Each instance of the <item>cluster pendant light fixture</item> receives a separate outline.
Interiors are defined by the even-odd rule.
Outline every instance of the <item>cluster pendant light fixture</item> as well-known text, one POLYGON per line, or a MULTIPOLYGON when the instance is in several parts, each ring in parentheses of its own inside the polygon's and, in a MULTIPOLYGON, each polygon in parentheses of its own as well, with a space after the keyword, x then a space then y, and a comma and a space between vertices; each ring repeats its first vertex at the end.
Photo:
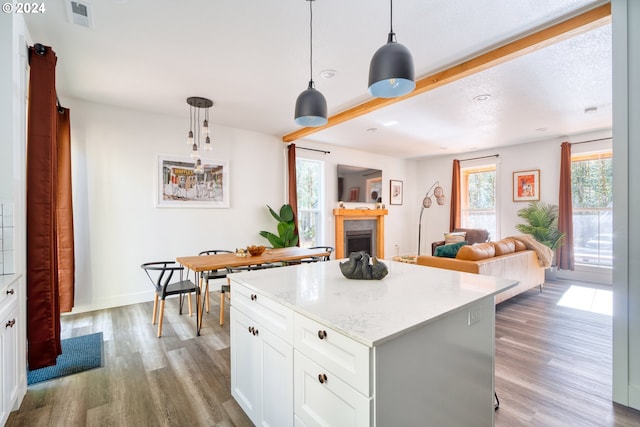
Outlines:
POLYGON ((194 173, 199 174, 205 173, 201 162, 200 155, 201 151, 211 151, 212 147, 209 128, 209 109, 213 104, 212 100, 201 97, 188 97, 187 102, 190 107, 190 118, 189 131, 187 140, 187 144, 191 147, 191 158, 194 159, 194 173))
POLYGON ((369 77, 369 84, 368 88, 370 95, 380 98, 392 98, 402 96, 411 92, 415 87, 415 73, 413 59, 411 53, 404 45, 397 43, 395 34, 393 31, 393 0, 390 0, 390 31, 388 35, 387 43, 376 51, 370 62, 369 77))
POLYGON ((314 0, 306 0, 309 2, 310 16, 310 78, 308 88, 301 93, 296 100, 295 111, 295 123, 301 126, 308 127, 316 127, 325 125, 328 121, 327 106, 326 100, 322 94, 315 89, 313 79, 313 19, 312 4, 314 0))

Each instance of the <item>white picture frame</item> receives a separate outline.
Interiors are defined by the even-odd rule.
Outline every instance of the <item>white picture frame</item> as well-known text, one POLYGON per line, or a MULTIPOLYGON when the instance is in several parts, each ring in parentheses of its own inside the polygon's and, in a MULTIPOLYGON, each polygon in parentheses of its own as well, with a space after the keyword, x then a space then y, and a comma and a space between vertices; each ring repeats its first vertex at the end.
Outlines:
POLYGON ((205 173, 199 174, 194 173, 195 161, 189 157, 185 157, 170 155, 157 155, 157 163, 155 200, 155 206, 161 208, 230 208, 229 181, 229 162, 226 160, 200 159, 205 173))

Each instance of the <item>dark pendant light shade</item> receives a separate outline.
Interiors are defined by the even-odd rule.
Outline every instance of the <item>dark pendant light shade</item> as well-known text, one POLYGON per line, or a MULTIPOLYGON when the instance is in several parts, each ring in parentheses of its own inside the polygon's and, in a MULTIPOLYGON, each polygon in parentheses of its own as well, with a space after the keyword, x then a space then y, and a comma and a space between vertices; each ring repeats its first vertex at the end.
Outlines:
POLYGON ((313 17, 312 4, 314 0, 309 0, 310 18, 310 36, 309 40, 310 52, 310 78, 308 88, 299 95, 296 101, 294 118, 296 124, 306 127, 316 127, 325 125, 328 121, 327 106, 326 99, 320 92, 315 89, 313 79, 313 17))
POLYGON ((390 0, 390 7, 391 11, 390 18, 391 28, 388 37, 387 44, 378 49, 372 58, 370 63, 368 88, 370 95, 380 98, 392 98, 402 96, 411 92, 415 87, 415 71, 413 59, 411 53, 404 45, 397 43, 392 24, 393 18, 393 2, 390 0))
POLYGON ((308 127, 312 127, 323 126, 328 122, 327 117, 327 105, 325 97, 318 91, 314 88, 313 81, 309 81, 309 87, 298 96, 295 107, 295 123, 301 126, 308 127))

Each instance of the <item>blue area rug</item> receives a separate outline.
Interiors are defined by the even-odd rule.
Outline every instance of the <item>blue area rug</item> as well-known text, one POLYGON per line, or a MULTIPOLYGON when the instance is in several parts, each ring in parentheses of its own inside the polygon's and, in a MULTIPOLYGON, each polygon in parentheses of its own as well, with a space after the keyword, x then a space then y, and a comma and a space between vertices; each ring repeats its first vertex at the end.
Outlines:
POLYGON ((103 333, 97 333, 61 340, 62 352, 57 358, 56 365, 33 370, 28 370, 27 375, 28 385, 41 382, 100 367, 102 366, 103 344, 103 333))

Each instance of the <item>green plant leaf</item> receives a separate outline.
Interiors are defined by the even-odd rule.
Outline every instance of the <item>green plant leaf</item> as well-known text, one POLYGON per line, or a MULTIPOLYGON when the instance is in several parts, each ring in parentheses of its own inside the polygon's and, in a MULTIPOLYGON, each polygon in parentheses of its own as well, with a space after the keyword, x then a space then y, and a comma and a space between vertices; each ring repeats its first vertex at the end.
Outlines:
POLYGON ((276 221, 281 222, 284 220, 268 205, 267 206, 271 214, 276 220, 276 221))
POLYGON ((280 211, 280 215, 281 221, 288 222, 293 222, 294 220, 294 216, 292 206, 288 204, 286 204, 281 207, 280 211))

